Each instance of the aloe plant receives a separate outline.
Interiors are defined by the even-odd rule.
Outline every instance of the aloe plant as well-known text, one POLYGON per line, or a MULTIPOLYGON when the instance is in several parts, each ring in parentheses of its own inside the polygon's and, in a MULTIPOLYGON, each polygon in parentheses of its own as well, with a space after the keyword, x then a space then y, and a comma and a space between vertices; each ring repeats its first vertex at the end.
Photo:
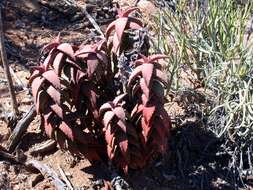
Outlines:
POLYGON ((126 75, 127 83, 118 80, 118 71, 113 69, 114 64, 119 68, 119 53, 125 54, 128 49, 124 48, 123 39, 128 41, 127 35, 127 31, 132 30, 143 30, 141 21, 133 17, 129 17, 130 13, 138 9, 132 8, 125 11, 118 10, 119 14, 117 19, 109 25, 106 31, 106 38, 96 43, 84 45, 76 46, 66 43, 62 43, 59 35, 41 50, 46 59, 41 59, 38 66, 32 68, 32 72, 29 82, 31 86, 37 113, 41 116, 42 126, 49 137, 55 139, 61 148, 66 149, 75 154, 84 156, 91 161, 99 160, 112 162, 117 168, 122 169, 126 174, 129 168, 134 169, 142 168, 148 164, 157 156, 166 153, 171 123, 170 119, 164 108, 165 97, 164 92, 164 88, 167 84, 167 79, 162 70, 162 66, 158 62, 159 59, 167 58, 167 56, 159 55, 143 56, 148 54, 148 48, 145 49, 144 55, 136 53, 138 57, 134 60, 126 60, 127 64, 131 69, 128 75, 126 75), (112 55, 116 56, 116 62, 112 59, 112 55), (109 41, 112 36, 113 41, 109 41), (114 29, 116 33, 112 33, 114 29))

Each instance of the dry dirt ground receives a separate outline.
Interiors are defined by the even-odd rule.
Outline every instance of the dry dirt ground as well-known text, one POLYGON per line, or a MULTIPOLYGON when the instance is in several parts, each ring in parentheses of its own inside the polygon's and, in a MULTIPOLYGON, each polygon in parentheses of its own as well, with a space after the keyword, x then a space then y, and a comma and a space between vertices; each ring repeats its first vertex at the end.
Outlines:
MULTIPOLYGON (((35 65, 39 57, 39 51, 42 46, 47 43, 61 31, 62 40, 79 44, 86 41, 94 35, 94 31, 85 18, 81 19, 72 20, 72 16, 68 17, 56 11, 38 4, 35 0, 27 0, 17 1, 13 0, 4 2, 3 17, 5 41, 6 48, 10 65, 15 74, 13 76, 20 112, 25 113, 33 103, 32 98, 28 89, 24 88, 27 84, 27 77, 29 77, 29 66, 35 65)), ((212 135, 206 133, 201 122, 195 122, 193 117, 192 124, 175 135, 175 139, 182 134, 187 134, 191 131, 197 130, 192 135, 191 139, 185 139, 179 143, 172 145, 171 151, 175 152, 143 171, 132 171, 126 178, 133 189, 161 189, 165 190, 180 189, 211 189, 228 189, 232 188, 226 180, 227 179, 222 172, 218 173, 223 169, 213 163, 216 158, 210 158, 208 162, 210 168, 218 167, 210 173, 219 172, 214 175, 210 175, 209 170, 205 170, 201 163, 198 164, 188 170, 187 166, 194 162, 195 159, 200 159, 199 157, 207 142, 213 139, 212 135), (188 155, 186 146, 190 145, 191 151, 194 152, 194 156, 188 155), (210 186, 204 186, 207 182, 210 186), (178 149, 173 150, 173 147, 178 149)), ((110 180, 110 176, 107 168, 99 164, 92 167, 87 160, 75 158, 67 152, 63 152, 57 148, 43 155, 31 155, 33 148, 48 140, 40 129, 40 121, 37 116, 29 127, 27 132, 22 139, 17 148, 16 154, 27 157, 27 159, 35 159, 47 164, 55 170, 60 177, 60 167, 64 171, 69 180, 73 185, 75 189, 103 189, 103 185, 101 185, 101 179, 110 180)), ((41 175, 29 172, 21 166, 11 164, 8 162, 0 159, 0 189, 10 189, 17 190, 30 189, 39 190, 46 189, 51 190, 55 189, 49 179, 41 177, 41 175)), ((7 86, 2 67, 0 67, 0 143, 4 147, 12 130, 7 125, 5 119, 11 109, 10 102, 8 95, 7 86)), ((167 105, 170 112, 174 118, 183 111, 176 102, 167 105)), ((103 19, 103 15, 97 14, 95 17, 99 19, 103 19)), ((79 4, 83 4, 83 1, 78 1, 79 4)), ((102 30, 106 25, 101 26, 102 30)), ((96 13, 96 8, 92 11, 96 13)), ((100 1, 104 3, 107 1, 100 1)))

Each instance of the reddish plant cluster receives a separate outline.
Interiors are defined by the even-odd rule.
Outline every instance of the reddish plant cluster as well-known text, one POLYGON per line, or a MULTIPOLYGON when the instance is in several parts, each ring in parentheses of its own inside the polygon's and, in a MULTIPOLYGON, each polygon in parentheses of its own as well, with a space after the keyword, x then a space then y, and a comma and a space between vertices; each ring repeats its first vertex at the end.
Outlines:
POLYGON ((32 68, 32 73, 29 80, 31 86, 37 113, 40 114, 42 121, 42 126, 49 137, 55 139, 62 149, 66 149, 75 154, 87 157, 91 162, 97 160, 110 161, 119 168, 127 172, 129 168, 135 169, 142 168, 153 160, 155 156, 165 153, 167 149, 167 145, 171 124, 170 118, 164 108, 164 99, 165 101, 164 88, 167 83, 166 75, 162 70, 162 66, 156 61, 167 57, 163 55, 157 55, 145 56, 137 52, 137 60, 128 60, 124 67, 128 67, 127 83, 122 83, 119 65, 119 56, 125 53, 126 49, 122 41, 127 41, 131 42, 128 38, 128 31, 133 31, 142 29, 143 25, 139 19, 128 15, 137 9, 137 8, 132 8, 125 11, 120 11, 117 19, 108 26, 105 34, 106 38, 94 44, 76 46, 66 43, 61 43, 59 36, 49 44, 43 48, 42 53, 46 58, 41 60, 38 66, 32 68))

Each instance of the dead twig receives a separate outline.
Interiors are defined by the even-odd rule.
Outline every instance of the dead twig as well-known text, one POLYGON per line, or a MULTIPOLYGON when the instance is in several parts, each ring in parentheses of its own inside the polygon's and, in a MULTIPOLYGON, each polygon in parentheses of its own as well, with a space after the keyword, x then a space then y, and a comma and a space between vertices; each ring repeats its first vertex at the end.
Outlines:
POLYGON ((28 92, 28 89, 21 80, 16 74, 11 67, 9 67, 11 75, 13 76, 15 80, 18 84, 18 86, 20 86, 24 89, 22 90, 27 90, 28 92))
POLYGON ((2 21, 2 17, 1 6, 0 8, 0 53, 2 61, 3 67, 4 67, 4 71, 8 84, 8 86, 11 98, 12 108, 15 115, 15 117, 19 114, 18 109, 17 102, 13 85, 13 83, 10 72, 9 66, 7 61, 7 57, 4 45, 3 25, 2 21))
POLYGON ((32 151, 31 149, 31 153, 32 155, 43 154, 52 150, 55 149, 57 144, 55 140, 49 140, 45 142, 36 146, 35 147, 32 151))
POLYGON ((47 165, 35 160, 30 160, 26 162, 19 161, 15 156, 7 152, 4 148, 0 146, 0 159, 5 160, 13 164, 16 164, 24 166, 28 171, 38 171, 42 174, 44 178, 46 178, 50 179, 56 188, 58 190, 66 190, 67 188, 64 182, 58 177, 57 173, 53 170, 47 165))
POLYGON ((102 31, 97 23, 93 18, 87 11, 86 6, 82 7, 81 8, 84 13, 86 17, 90 22, 98 33, 103 37, 104 37, 104 35, 102 31))
POLYGON ((68 187, 69 190, 74 190, 74 187, 73 186, 67 177, 64 171, 63 170, 60 166, 58 166, 59 168, 60 173, 62 177, 62 178, 68 187))
POLYGON ((35 168, 40 171, 41 174, 46 178, 50 179, 54 185, 57 190, 66 190, 67 188, 65 184, 58 176, 56 172, 47 165, 35 160, 31 160, 27 162, 26 161, 26 165, 35 168))
POLYGON ((24 164, 20 162, 16 157, 9 153, 5 150, 1 148, 0 153, 0 158, 1 160, 5 160, 14 164, 24 164))
POLYGON ((35 118, 36 114, 35 106, 33 104, 30 109, 24 116, 17 124, 11 135, 8 140, 7 145, 7 149, 9 152, 13 152, 15 149, 15 148, 19 142, 21 138, 27 129, 29 125, 33 120, 35 118))

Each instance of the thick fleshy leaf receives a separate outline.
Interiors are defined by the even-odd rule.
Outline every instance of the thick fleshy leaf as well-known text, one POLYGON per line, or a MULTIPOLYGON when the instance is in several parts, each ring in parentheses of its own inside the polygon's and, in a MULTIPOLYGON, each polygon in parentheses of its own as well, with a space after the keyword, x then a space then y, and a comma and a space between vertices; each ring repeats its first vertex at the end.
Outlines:
POLYGON ((99 113, 101 115, 105 114, 103 113, 109 110, 112 110, 112 103, 107 103, 103 104, 100 108, 99 113))
MULTIPOLYGON (((82 70, 82 69, 78 64, 71 60, 67 58, 66 60, 66 64, 69 64, 69 66, 73 66, 77 69, 82 70)), ((71 67, 71 69, 72 69, 72 68, 71 67)), ((73 69, 74 69, 74 68, 73 67, 73 69)))
POLYGON ((88 77, 91 79, 91 78, 94 74, 96 70, 99 63, 97 57, 96 58, 95 54, 89 54, 87 61, 88 70, 87 68, 88 77))
POLYGON ((104 68, 108 68, 107 67, 109 61, 107 56, 104 52, 100 51, 99 53, 98 51, 96 55, 97 57, 100 61, 101 62, 105 64, 104 67, 104 68))
POLYGON ((50 120, 53 115, 52 111, 47 112, 46 114, 44 114, 43 118, 44 116, 44 125, 45 131, 48 136, 49 137, 51 138, 53 134, 53 126, 51 124, 50 120))
POLYGON ((123 156, 127 163, 128 161, 129 163, 130 157, 128 150, 128 142, 127 137, 124 133, 124 136, 123 134, 119 136, 119 145, 121 152, 123 156))
MULTIPOLYGON (((147 101, 149 100, 150 96, 150 90, 143 78, 141 78, 140 81, 140 86, 142 90, 144 95, 146 96, 147 101)), ((146 102, 144 103, 143 101, 143 103, 145 106, 146 102)))
POLYGON ((53 66, 56 74, 59 76, 60 76, 63 65, 63 62, 64 54, 61 52, 57 54, 53 62, 53 66))
POLYGON ((152 89, 154 93, 160 101, 161 102, 165 102, 163 101, 165 96, 164 91, 165 90, 163 86, 159 81, 155 80, 154 81, 152 87, 152 89))
POLYGON ((40 89, 45 80, 43 77, 39 77, 35 78, 32 82, 31 89, 32 87, 32 92, 35 102, 37 102, 37 96, 38 92, 40 89))
POLYGON ((143 24, 142 23, 139 19, 131 17, 129 17, 128 20, 129 21, 127 25, 127 28, 135 30, 141 29, 143 24))
POLYGON ((113 100, 113 104, 115 105, 119 105, 117 104, 123 100, 123 98, 125 98, 127 94, 125 93, 123 94, 122 94, 118 96, 113 100))
POLYGON ((75 56, 81 58, 86 58, 87 54, 94 53, 95 55, 96 51, 95 50, 97 49, 92 47, 94 46, 90 45, 85 45, 81 47, 81 49, 76 52, 75 51, 75 56))
POLYGON ((41 71, 37 70, 34 70, 29 78, 28 86, 29 85, 30 86, 33 80, 38 77, 41 76, 42 72, 41 74, 41 71))
POLYGON ((69 44, 68 43, 65 43, 61 44, 56 48, 67 55, 73 60, 75 60, 73 47, 69 44))
POLYGON ((143 58, 136 60, 134 64, 137 66, 145 63, 155 64, 159 64, 160 63, 156 62, 157 60, 162 59, 168 58, 168 56, 162 54, 158 54, 152 55, 147 57, 141 54, 139 55, 143 58))
POLYGON ((163 125, 166 129, 167 132, 169 132, 171 128, 171 124, 172 126, 171 121, 171 120, 168 114, 164 108, 160 108, 159 111, 159 112, 161 116, 162 122, 163 120, 163 125))
POLYGON ((138 114, 142 113, 143 109, 144 106, 141 104, 136 104, 131 113, 131 118, 136 117, 136 115, 140 115, 138 114))
POLYGON ((123 108, 121 107, 117 107, 113 109, 114 114, 121 120, 125 120, 126 118, 126 116, 123 108))
POLYGON ((143 143, 146 145, 146 142, 147 144, 149 137, 150 139, 150 134, 152 127, 151 129, 152 126, 147 124, 144 119, 143 117, 141 120, 141 125, 143 132, 142 130, 144 141, 143 143))
POLYGON ((114 132, 113 134, 111 130, 111 125, 108 125, 108 126, 105 132, 105 139, 107 143, 107 146, 111 147, 115 145, 114 144, 113 137, 115 140, 114 136, 114 132))
POLYGON ((130 86, 134 81, 142 72, 142 66, 139 66, 135 68, 131 74, 129 78, 128 84, 127 85, 129 89, 130 87, 130 86))
POLYGON ((104 126, 107 128, 109 124, 115 115, 113 111, 107 111, 104 115, 103 120, 104 126))
POLYGON ((121 120, 120 119, 117 123, 117 126, 121 128, 120 129, 124 132, 125 135, 127 131, 127 128, 126 123, 121 120))
POLYGON ((154 117, 156 107, 155 106, 151 106, 147 107, 144 106, 143 109, 143 116, 144 120, 147 125, 151 125, 152 121, 152 120, 154 117))
POLYGON ((45 72, 41 75, 45 78, 45 79, 51 83, 56 89, 61 89, 61 86, 59 78, 54 71, 55 70, 50 70, 45 72))
POLYGON ((56 131, 55 129, 55 138, 61 150, 62 149, 66 149, 66 137, 62 131, 58 130, 56 131))
POLYGON ((60 130, 72 141, 74 141, 74 135, 72 129, 64 122, 62 122, 59 127, 60 130))
POLYGON ((145 106, 147 105, 149 100, 147 96, 144 94, 141 95, 142 104, 145 106))
POLYGON ((62 108, 57 104, 54 104, 50 105, 50 107, 62 120, 64 116, 64 114, 62 108))
POLYGON ((150 85, 153 74, 154 66, 153 64, 143 64, 142 67, 142 77, 143 77, 148 88, 151 88, 149 87, 153 84, 151 84, 150 85))
POLYGON ((106 28, 105 36, 108 41, 108 39, 111 33, 115 28, 115 23, 116 25, 117 20, 114 21, 108 25, 107 30, 106 28))
POLYGON ((50 86, 49 86, 46 91, 51 98, 52 98, 54 102, 58 104, 60 107, 61 103, 61 95, 54 87, 50 86))
POLYGON ((131 96, 134 97, 136 94, 141 88, 139 83, 136 83, 132 88, 131 96))
POLYGON ((107 49, 105 49, 106 47, 106 39, 104 38, 102 39, 98 42, 96 43, 97 49, 98 51, 105 50, 107 49))
POLYGON ((128 18, 126 17, 121 18, 117 19, 117 22, 115 24, 115 28, 117 37, 120 43, 122 40, 123 34, 127 24, 128 20, 128 18))
POLYGON ((167 145, 166 136, 167 138, 167 132, 163 125, 161 120, 160 119, 156 119, 155 122, 155 124, 154 129, 155 129, 157 133, 159 138, 153 140, 159 145, 160 151, 161 153, 165 153, 167 145))

